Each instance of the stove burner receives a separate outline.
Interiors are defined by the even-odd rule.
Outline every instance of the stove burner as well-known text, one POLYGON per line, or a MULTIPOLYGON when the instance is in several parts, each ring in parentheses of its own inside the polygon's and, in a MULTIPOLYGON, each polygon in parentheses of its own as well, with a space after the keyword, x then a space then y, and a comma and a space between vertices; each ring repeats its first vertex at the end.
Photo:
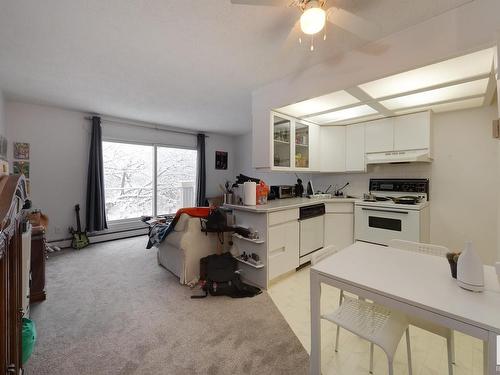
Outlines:
POLYGON ((415 205, 421 202, 423 198, 424 197, 418 196, 408 196, 394 197, 380 196, 376 196, 372 194, 365 194, 363 200, 366 202, 377 202, 392 201, 396 204, 415 205))

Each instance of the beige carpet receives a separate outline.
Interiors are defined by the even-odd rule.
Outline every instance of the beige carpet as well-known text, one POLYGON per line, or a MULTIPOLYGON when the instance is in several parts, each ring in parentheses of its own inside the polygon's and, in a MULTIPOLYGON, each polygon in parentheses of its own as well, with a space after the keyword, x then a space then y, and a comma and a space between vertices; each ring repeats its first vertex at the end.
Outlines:
POLYGON ((118 374, 307 374, 309 359, 307 354, 267 294, 245 299, 233 299, 225 297, 210 297, 200 300, 189 299, 192 292, 189 288, 180 285, 175 277, 156 263, 156 250, 145 250, 146 237, 135 238, 94 245, 80 251, 67 251, 50 258, 47 265, 47 284, 48 300, 32 307, 32 318, 37 322, 38 340, 34 354, 26 365, 27 375, 118 374))

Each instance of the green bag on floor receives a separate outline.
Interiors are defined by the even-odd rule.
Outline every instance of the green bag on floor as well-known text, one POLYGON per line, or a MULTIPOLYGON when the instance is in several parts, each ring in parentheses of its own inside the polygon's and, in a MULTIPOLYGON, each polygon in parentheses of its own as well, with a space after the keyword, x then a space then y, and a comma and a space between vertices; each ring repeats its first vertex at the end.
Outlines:
POLYGON ((22 363, 24 364, 30 357, 33 351, 36 339, 36 330, 35 323, 31 320, 23 317, 22 322, 22 363))

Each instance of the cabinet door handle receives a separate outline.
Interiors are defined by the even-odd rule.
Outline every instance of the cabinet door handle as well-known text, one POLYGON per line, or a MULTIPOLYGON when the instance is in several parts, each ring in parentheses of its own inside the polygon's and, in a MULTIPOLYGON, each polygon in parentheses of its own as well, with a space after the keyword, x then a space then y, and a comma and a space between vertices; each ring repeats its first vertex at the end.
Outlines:
POLYGON ((271 250, 269 255, 272 256, 278 255, 280 253, 284 253, 286 249, 285 248, 284 246, 273 250, 271 250))
POLYGON ((400 211, 390 210, 378 209, 366 208, 362 208, 362 210, 369 211, 384 212, 395 213, 408 214, 408 212, 406 211, 400 211))

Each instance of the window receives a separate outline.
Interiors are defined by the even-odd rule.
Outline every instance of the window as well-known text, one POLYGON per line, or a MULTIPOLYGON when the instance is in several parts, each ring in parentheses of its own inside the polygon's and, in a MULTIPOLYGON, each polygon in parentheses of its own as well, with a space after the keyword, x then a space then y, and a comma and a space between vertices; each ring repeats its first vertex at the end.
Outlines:
POLYGON ((195 187, 197 150, 142 144, 138 144, 104 141, 103 146, 104 179, 105 187, 106 213, 109 221, 133 219, 146 215, 170 214, 176 212, 179 208, 193 206, 195 202, 195 187))
POLYGON ((157 156, 157 210, 158 214, 164 214, 175 213, 179 208, 186 207, 191 207, 195 205, 195 190, 196 172, 197 150, 183 149, 159 146, 156 148, 157 156))

